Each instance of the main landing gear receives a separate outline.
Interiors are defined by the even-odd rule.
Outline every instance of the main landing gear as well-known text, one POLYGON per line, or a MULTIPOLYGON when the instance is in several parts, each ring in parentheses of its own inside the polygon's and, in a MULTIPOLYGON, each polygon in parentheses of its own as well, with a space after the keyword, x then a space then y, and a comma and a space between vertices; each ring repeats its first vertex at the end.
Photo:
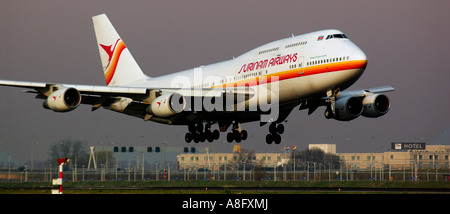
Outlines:
POLYGON ((276 144, 280 144, 281 142, 281 134, 283 134, 285 129, 284 130, 284 125, 282 124, 271 123, 269 127, 269 131, 270 133, 266 135, 266 143, 268 144, 272 144, 273 142, 276 144))
MULTIPOLYGON (((208 142, 212 142, 220 138, 220 133, 218 129, 211 131, 211 126, 208 122, 204 127, 203 123, 198 123, 196 124, 190 124, 188 127, 189 132, 185 136, 185 140, 188 144, 193 141, 196 143, 208 141, 208 142)), ((266 143, 269 144, 275 143, 276 144, 281 144, 281 134, 283 134, 285 130, 284 125, 274 122, 269 125, 269 131, 270 133, 266 135, 266 143)), ((239 123, 235 122, 232 126, 231 131, 227 135, 227 141, 231 144, 234 140, 237 144, 247 139, 248 135, 247 130, 242 130, 239 123)))
MULTIPOLYGON (((189 143, 193 141, 196 143, 208 141, 209 142, 213 142, 214 140, 218 140, 220 136, 220 133, 218 129, 211 131, 211 126, 208 122, 204 127, 203 123, 198 123, 196 124, 190 124, 188 127, 189 132, 185 134, 185 140, 188 144, 189 143)), ((231 130, 232 131, 227 134, 227 141, 230 143, 234 141, 238 143, 242 141, 247 139, 248 135, 246 130, 241 130, 240 125, 239 123, 234 123, 232 126, 231 130)))
POLYGON ((199 123, 197 124, 190 124, 188 127, 189 132, 185 134, 185 140, 188 144, 192 141, 196 142, 194 143, 205 142, 206 140, 209 142, 219 139, 220 135, 220 134, 219 130, 217 130, 211 131, 211 126, 209 123, 204 127, 203 123, 199 123))
POLYGON ((235 123, 234 123, 230 133, 227 134, 227 140, 229 143, 233 142, 233 140, 239 143, 243 140, 246 140, 248 136, 247 131, 245 130, 241 130, 240 125, 241 124, 235 123))

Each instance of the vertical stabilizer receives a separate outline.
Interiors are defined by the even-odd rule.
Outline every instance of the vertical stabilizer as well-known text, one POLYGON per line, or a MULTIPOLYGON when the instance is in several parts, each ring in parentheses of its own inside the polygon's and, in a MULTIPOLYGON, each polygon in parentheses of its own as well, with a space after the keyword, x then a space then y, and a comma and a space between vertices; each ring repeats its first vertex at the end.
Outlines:
POLYGON ((107 86, 122 86, 135 81, 147 78, 138 65, 111 23, 105 14, 92 17, 98 46, 106 82, 107 86))

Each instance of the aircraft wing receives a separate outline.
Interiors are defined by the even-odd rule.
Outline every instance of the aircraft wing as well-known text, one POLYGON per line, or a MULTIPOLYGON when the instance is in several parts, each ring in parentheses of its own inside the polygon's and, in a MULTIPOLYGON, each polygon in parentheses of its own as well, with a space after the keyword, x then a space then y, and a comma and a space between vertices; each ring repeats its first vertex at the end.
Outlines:
POLYGON ((359 90, 345 91, 341 92, 337 98, 349 96, 358 97, 363 97, 368 95, 369 94, 375 94, 389 92, 396 90, 393 87, 389 86, 380 86, 382 87, 378 87, 372 88, 359 90))
POLYGON ((221 88, 163 88, 141 87, 113 86, 78 85, 72 84, 49 83, 35 82, 20 81, 4 80, 0 80, 0 86, 7 86, 25 88, 34 90, 26 90, 23 92, 34 93, 39 93, 35 98, 46 99, 53 93, 61 89, 76 89, 81 96, 80 101, 83 104, 88 104, 93 105, 93 110, 95 110, 102 106, 109 105, 115 102, 123 102, 126 98, 127 105, 134 102, 135 103, 143 104, 147 107, 158 96, 165 93, 177 93, 186 97, 219 97, 228 94, 232 94, 235 96, 244 95, 246 99, 254 95, 254 91, 247 87, 221 88))
MULTIPOLYGON (((79 85, 73 84, 48 83, 38 82, 17 81, 7 80, 0 80, 0 86, 9 86, 16 87, 33 89, 46 95, 46 91, 50 91, 52 87, 62 88, 60 87, 70 88, 74 88, 78 90, 81 94, 96 95, 102 95, 121 96, 133 98, 140 95, 147 95, 150 91, 171 92, 176 92, 184 96, 190 96, 194 97, 196 96, 209 97, 220 96, 229 93, 237 95, 242 94, 249 96, 255 95, 252 89, 245 87, 223 88, 197 88, 193 89, 189 88, 163 88, 141 87, 112 86, 79 85)), ((25 92, 31 92, 30 90, 25 92)))
POLYGON ((134 99, 140 100, 147 94, 149 89, 145 88, 123 87, 94 86, 90 85, 80 85, 68 84, 50 83, 34 82, 18 81, 4 80, 0 80, 0 86, 8 86, 24 88, 30 89, 34 89, 36 91, 26 90, 23 92, 34 93, 39 93, 45 97, 37 97, 42 98, 50 96, 51 93, 62 88, 74 88, 79 91, 81 95, 86 96, 100 96, 104 95, 113 96, 121 96, 128 97, 134 99))

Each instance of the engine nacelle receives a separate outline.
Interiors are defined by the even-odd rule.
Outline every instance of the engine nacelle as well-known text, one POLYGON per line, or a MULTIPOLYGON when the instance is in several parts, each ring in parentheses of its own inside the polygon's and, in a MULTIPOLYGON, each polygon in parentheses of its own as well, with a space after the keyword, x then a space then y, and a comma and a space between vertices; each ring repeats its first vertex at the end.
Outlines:
POLYGON ((367 96, 362 100, 364 109, 362 113, 363 116, 372 118, 379 117, 385 114, 389 111, 390 107, 390 101, 388 97, 384 95, 380 94, 374 94, 367 96))
POLYGON ((363 111, 363 105, 362 100, 356 97, 344 97, 337 100, 336 99, 335 106, 335 110, 336 116, 335 114, 334 119, 341 121, 347 121, 352 120, 360 116, 363 111))
POLYGON ((180 113, 185 110, 186 106, 186 101, 184 97, 180 94, 178 93, 166 93, 156 98, 148 108, 147 111, 150 114, 152 114, 159 117, 166 118, 174 115, 180 113))
POLYGON ((57 90, 50 94, 43 104, 43 108, 50 109, 56 112, 66 112, 71 111, 78 107, 81 102, 81 95, 77 89, 73 88, 62 88, 58 90, 57 90))

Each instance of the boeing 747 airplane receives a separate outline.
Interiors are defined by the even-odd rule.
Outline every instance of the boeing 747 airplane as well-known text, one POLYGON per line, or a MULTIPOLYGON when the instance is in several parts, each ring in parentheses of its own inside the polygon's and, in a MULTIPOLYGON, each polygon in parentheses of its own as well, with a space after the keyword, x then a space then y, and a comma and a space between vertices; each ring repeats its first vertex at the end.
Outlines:
POLYGON ((390 110, 390 99, 382 93, 392 91, 393 87, 387 86, 360 90, 344 91, 359 79, 367 65, 367 58, 363 51, 358 47, 341 31, 330 29, 290 37, 265 44, 241 55, 228 60, 157 77, 151 77, 144 74, 127 47, 105 14, 92 17, 105 79, 107 85, 86 85, 0 80, 0 85, 27 88, 26 92, 37 94, 35 98, 44 99, 43 107, 58 112, 68 112, 74 110, 81 104, 91 105, 93 112, 101 107, 150 121, 171 125, 185 125, 189 128, 185 136, 186 143, 219 140, 220 133, 229 131, 226 137, 228 142, 240 142, 247 139, 247 131, 241 128, 241 124, 256 121, 262 126, 267 124, 269 132, 266 136, 266 143, 280 144, 284 128, 283 123, 294 108, 301 110, 307 109, 309 115, 321 106, 326 107, 325 118, 348 122, 360 116, 374 118, 382 116, 390 110), (213 124, 218 124, 218 129, 211 128, 213 124))

